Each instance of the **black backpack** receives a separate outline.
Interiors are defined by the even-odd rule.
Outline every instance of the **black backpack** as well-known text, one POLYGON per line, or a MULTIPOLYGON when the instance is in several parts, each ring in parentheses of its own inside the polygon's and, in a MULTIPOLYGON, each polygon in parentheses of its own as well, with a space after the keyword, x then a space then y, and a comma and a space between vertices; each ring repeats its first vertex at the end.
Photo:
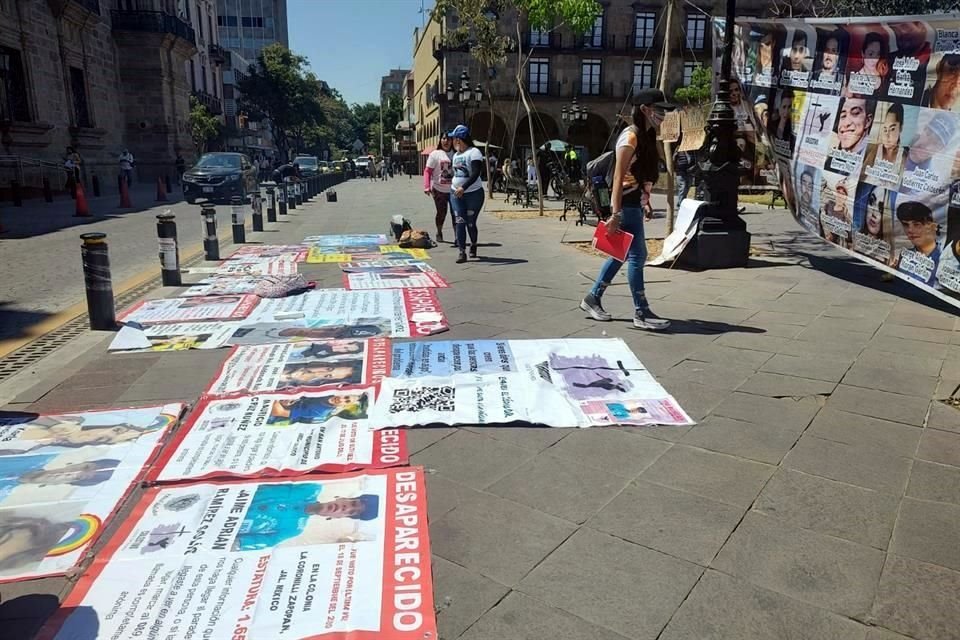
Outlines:
MULTIPOLYGON (((595 177, 602 176, 608 188, 612 188, 613 176, 616 160, 616 150, 614 149, 603 153, 599 156, 586 164, 586 172, 588 180, 588 185, 592 185, 595 177)), ((631 125, 627 128, 632 130, 639 138, 639 131, 636 126, 631 125)))

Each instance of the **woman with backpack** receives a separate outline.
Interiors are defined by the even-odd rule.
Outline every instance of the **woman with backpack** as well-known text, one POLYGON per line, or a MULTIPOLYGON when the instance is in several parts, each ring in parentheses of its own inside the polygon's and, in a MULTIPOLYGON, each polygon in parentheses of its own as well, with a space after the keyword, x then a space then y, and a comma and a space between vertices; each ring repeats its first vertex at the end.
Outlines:
MULTIPOLYGON (((633 324, 635 328, 649 330, 665 330, 671 323, 653 313, 645 294, 643 269, 647 254, 644 232, 644 207, 649 204, 650 192, 659 175, 659 159, 656 133, 664 117, 664 110, 673 106, 666 103, 662 91, 650 88, 638 91, 635 95, 631 115, 632 124, 623 130, 616 142, 611 177, 608 181, 611 191, 610 203, 612 214, 606 221, 607 235, 612 236, 620 230, 632 233, 634 237, 627 253, 628 281, 635 309, 633 324)), ((591 290, 580 304, 580 308, 597 321, 612 321, 612 316, 601 306, 602 295, 624 263, 612 258, 608 258, 591 290)))
POLYGON ((484 202, 484 186, 481 177, 485 160, 479 149, 474 146, 468 127, 460 123, 448 135, 452 139, 456 152, 452 161, 453 174, 451 200, 454 217, 457 245, 460 251, 457 263, 467 262, 466 245, 467 234, 470 238, 470 258, 476 258, 478 236, 477 219, 484 202))
MULTIPOLYGON (((452 161, 453 155, 452 142, 446 132, 442 132, 438 141, 436 149, 430 153, 426 161, 424 172, 424 193, 433 198, 436 212, 435 219, 437 233, 436 238, 437 242, 443 242, 442 229, 446 220, 450 198, 451 184, 453 175, 452 170, 452 161)), ((455 217, 451 214, 451 223, 455 217)))

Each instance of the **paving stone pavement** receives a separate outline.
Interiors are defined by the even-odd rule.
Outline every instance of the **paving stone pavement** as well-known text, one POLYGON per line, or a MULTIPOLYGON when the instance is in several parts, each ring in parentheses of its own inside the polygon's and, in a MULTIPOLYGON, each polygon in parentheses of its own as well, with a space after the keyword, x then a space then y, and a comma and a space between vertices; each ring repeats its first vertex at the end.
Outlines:
MULTIPOLYGON (((960 411, 941 402, 960 386, 960 324, 955 310, 901 282, 882 283, 879 274, 808 236, 783 213, 753 207, 746 217, 756 250, 748 268, 697 273, 664 268, 645 271, 655 311, 676 321, 669 335, 632 331, 626 284, 611 286, 605 304, 618 319, 598 325, 576 308, 601 260, 562 242, 588 239, 592 231, 554 218, 501 220, 489 212, 506 206, 488 202, 480 219, 481 259, 458 266, 449 243, 432 250, 433 262, 452 286, 437 293, 452 326, 440 339, 501 338, 621 337, 698 422, 696 427, 577 429, 471 427, 412 430, 409 435, 413 463, 426 467, 436 602, 441 639, 649 640, 758 639, 945 640, 960 635, 960 411)), ((225 356, 224 352, 106 355, 109 336, 91 336, 57 351, 58 367, 36 368, 28 388, 20 378, 0 385, 0 397, 19 410, 47 411, 173 400, 193 402, 225 356)), ((402 178, 385 183, 353 182, 338 186, 339 203, 314 202, 252 240, 273 243, 293 242, 313 233, 386 232, 390 215, 400 213, 432 232, 432 206, 415 181, 402 178)), ((0 621, 12 639, 26 638, 71 584, 67 580, 45 580, 0 587, 3 602, 23 596, 18 607, 0 607, 0 621)), ((337 287, 341 277, 334 265, 303 265, 307 277, 337 287)))

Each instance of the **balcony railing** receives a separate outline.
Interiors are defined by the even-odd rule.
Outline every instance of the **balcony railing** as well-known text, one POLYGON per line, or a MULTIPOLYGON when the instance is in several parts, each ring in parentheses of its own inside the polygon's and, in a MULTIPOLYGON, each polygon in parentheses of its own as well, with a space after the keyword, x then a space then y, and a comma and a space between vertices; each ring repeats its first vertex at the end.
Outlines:
POLYGON ((197 90, 192 92, 193 97, 201 104, 206 107, 207 111, 213 115, 219 115, 223 113, 222 102, 220 99, 204 91, 197 90))
POLYGON ((167 33, 183 39, 195 45, 196 39, 194 30, 189 24, 174 16, 161 11, 141 11, 111 10, 112 27, 114 31, 131 31, 157 33, 167 33))
POLYGON ((230 59, 230 52, 219 45, 211 42, 208 46, 208 53, 211 59, 214 63, 221 64, 227 63, 230 59))

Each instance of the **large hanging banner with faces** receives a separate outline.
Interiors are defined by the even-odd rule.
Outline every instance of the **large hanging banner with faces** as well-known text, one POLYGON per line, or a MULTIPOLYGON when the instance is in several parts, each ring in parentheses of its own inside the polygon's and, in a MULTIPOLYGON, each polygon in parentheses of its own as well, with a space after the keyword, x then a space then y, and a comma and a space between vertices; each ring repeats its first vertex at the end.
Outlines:
MULTIPOLYGON (((737 144, 741 151, 741 184, 778 184, 794 216, 806 230, 874 266, 888 271, 960 307, 960 19, 930 16, 924 20, 889 18, 741 21, 736 24, 731 98, 738 120, 737 144)), ((722 42, 722 21, 718 21, 716 42, 722 42)))

